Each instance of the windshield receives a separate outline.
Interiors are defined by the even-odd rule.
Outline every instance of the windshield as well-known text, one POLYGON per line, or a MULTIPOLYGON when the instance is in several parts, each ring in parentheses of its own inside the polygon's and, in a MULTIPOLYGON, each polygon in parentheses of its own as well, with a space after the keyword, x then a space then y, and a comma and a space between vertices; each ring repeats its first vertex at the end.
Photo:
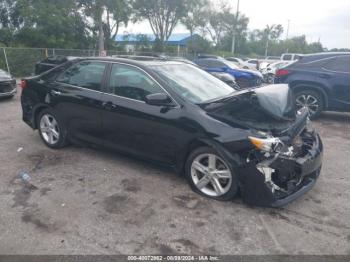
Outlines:
POLYGON ((226 84, 208 73, 194 66, 186 64, 171 64, 169 65, 156 65, 150 66, 154 71, 157 74, 176 92, 181 96, 195 103, 200 103, 229 95, 235 90, 226 84))
POLYGON ((239 68, 234 62, 226 60, 227 61, 223 61, 226 65, 233 69, 239 69, 239 68))

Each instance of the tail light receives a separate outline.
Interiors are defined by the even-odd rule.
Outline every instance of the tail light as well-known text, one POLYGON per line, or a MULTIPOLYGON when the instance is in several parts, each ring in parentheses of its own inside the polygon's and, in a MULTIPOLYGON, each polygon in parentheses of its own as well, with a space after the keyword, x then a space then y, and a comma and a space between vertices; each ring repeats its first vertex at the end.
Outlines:
POLYGON ((20 85, 22 90, 24 90, 27 86, 27 81, 24 79, 22 79, 20 85))
POLYGON ((284 69, 279 69, 278 71, 277 69, 276 76, 277 77, 285 76, 291 73, 289 72, 291 71, 284 69))

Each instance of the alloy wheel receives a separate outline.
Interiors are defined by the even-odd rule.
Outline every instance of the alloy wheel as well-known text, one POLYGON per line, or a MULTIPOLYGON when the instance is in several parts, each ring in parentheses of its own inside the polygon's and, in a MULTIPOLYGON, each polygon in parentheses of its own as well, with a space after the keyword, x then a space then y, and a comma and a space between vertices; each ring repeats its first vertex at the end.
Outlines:
POLYGON ((319 108, 319 103, 318 99, 314 96, 309 94, 302 94, 296 98, 296 106, 298 111, 302 109, 302 108, 306 108, 307 109, 310 116, 314 115, 318 110, 319 108))
POLYGON ((44 140, 49 144, 52 145, 56 144, 58 142, 60 135, 59 127, 57 122, 55 118, 52 115, 48 114, 43 114, 40 120, 40 131, 44 140))
POLYGON ((203 193, 209 196, 219 197, 223 195, 229 191, 232 183, 232 175, 230 170, 225 162, 221 158, 214 154, 207 153, 198 155, 193 161, 191 165, 191 177, 195 186, 203 193))

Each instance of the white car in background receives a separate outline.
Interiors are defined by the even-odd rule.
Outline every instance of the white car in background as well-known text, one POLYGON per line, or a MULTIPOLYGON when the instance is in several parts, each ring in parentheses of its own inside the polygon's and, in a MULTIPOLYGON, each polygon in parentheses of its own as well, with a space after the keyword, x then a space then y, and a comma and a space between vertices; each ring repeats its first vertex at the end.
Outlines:
POLYGON ((282 53, 280 60, 285 61, 296 61, 300 59, 301 57, 302 59, 302 55, 301 54, 291 53, 284 53, 283 55, 282 53))
POLYGON ((234 63, 239 67, 243 69, 257 70, 257 66, 258 60, 256 59, 250 59, 246 61, 243 60, 239 58, 235 57, 226 57, 225 59, 234 63))
POLYGON ((294 62, 295 61, 279 61, 270 64, 269 63, 267 67, 261 69, 260 72, 262 73, 264 80, 264 82, 268 83, 272 83, 274 82, 274 78, 277 71, 278 70, 294 62))

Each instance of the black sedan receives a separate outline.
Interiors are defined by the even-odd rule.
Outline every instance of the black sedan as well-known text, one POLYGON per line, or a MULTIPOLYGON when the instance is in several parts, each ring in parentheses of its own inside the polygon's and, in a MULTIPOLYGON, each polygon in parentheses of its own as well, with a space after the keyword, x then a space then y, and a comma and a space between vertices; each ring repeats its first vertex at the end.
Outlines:
POLYGON ((213 76, 194 66, 180 62, 168 61, 140 61, 112 58, 86 58, 68 62, 41 75, 24 79, 21 83, 23 91, 21 98, 23 113, 23 120, 34 129, 38 129, 42 140, 49 148, 62 148, 70 142, 77 143, 96 144, 146 159, 163 163, 174 167, 179 173, 184 174, 194 191, 207 197, 219 200, 230 200, 240 191, 243 198, 249 204, 264 206, 282 206, 295 199, 312 188, 320 172, 322 161, 322 143, 318 134, 313 130, 306 111, 295 112, 288 85, 266 86, 261 88, 236 91, 213 76))
POLYGON ((16 80, 8 73, 7 72, 0 69, 0 98, 3 97, 13 97, 17 91, 16 86, 16 80))

